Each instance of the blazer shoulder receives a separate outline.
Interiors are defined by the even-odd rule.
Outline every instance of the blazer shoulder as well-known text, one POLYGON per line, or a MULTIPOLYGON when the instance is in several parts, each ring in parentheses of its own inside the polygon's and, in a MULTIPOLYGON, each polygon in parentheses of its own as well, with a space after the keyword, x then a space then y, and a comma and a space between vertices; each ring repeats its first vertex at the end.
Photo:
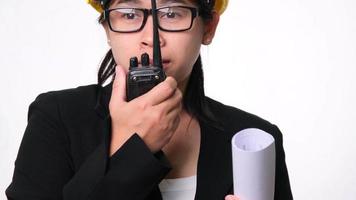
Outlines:
POLYGON ((256 115, 232 106, 226 105, 208 97, 205 99, 210 110, 214 116, 216 118, 226 131, 233 133, 233 134, 241 130, 248 128, 258 128, 270 133, 275 133, 279 131, 277 126, 262 118, 256 115))
POLYGON ((66 89, 53 91, 50 91, 42 93, 37 96, 36 100, 43 100, 41 101, 49 100, 53 98, 55 98, 59 101, 71 101, 72 103, 78 101, 83 101, 83 98, 86 98, 88 100, 92 100, 96 95, 97 84, 93 84, 91 85, 79 86, 80 87, 66 89))
POLYGON ((91 84, 93 85, 79 86, 81 87, 59 90, 55 91, 51 91, 39 94, 36 98, 31 104, 29 108, 29 112, 28 115, 30 116, 33 110, 40 110, 45 113, 52 115, 56 113, 64 117, 70 115, 77 115, 75 114, 81 115, 86 113, 89 111, 93 111, 96 103, 97 97, 97 84, 91 84))
POLYGON ((97 94, 97 85, 93 84, 92 85, 80 86, 76 88, 64 89, 62 90, 50 91, 39 94, 36 98, 34 102, 48 103, 51 102, 56 101, 58 104, 63 105, 68 104, 73 106, 93 104, 95 103, 97 94))

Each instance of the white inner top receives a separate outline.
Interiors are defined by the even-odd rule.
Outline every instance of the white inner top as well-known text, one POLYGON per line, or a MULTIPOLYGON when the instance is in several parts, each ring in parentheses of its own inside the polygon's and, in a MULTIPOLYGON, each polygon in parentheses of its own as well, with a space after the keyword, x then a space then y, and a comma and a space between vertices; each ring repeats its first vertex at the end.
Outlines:
POLYGON ((182 178, 170 179, 163 179, 159 185, 159 188, 161 192, 163 200, 194 200, 196 189, 196 175, 194 176, 186 177, 182 178))

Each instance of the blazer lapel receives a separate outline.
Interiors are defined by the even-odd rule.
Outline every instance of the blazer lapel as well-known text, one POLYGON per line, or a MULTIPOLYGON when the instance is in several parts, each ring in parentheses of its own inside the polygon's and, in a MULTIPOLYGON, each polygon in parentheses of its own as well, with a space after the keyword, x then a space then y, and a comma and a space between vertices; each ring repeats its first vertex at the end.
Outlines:
POLYGON ((104 87, 98 85, 96 98, 97 96, 96 104, 94 109, 101 119, 105 120, 109 118, 109 107, 108 109, 109 102, 111 97, 112 83, 111 83, 104 87))
POLYGON ((224 199, 226 194, 231 191, 233 181, 232 174, 232 165, 231 142, 230 134, 201 122, 200 124, 201 128, 201 142, 200 153, 198 162, 197 183, 197 187, 195 199, 198 200, 209 200, 207 199, 215 200, 224 199))

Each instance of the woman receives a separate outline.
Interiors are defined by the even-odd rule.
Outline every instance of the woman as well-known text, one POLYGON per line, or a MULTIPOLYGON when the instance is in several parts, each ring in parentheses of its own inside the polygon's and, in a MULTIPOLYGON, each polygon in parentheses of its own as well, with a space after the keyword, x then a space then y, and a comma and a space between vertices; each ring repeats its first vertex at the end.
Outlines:
POLYGON ((272 134, 276 141, 276 170, 275 199, 282 200, 292 199, 282 142, 282 135, 277 127, 256 116, 222 104, 206 97, 204 93, 202 67, 199 53, 201 44, 211 44, 221 14, 227 5, 227 0, 198 0, 194 1, 182 0, 157 0, 160 29, 159 36, 164 68, 167 78, 147 93, 128 102, 126 100, 126 77, 131 57, 148 53, 152 59, 153 43, 152 22, 150 14, 151 3, 147 0, 107 0, 105 1, 89 1, 101 14, 100 21, 105 29, 110 49, 99 69, 98 84, 42 94, 30 105, 28 123, 15 165, 13 181, 6 191, 8 199, 62 199, 69 200, 92 199, 127 199, 131 200, 180 199, 199 199, 203 200, 238 199, 233 193, 232 178, 231 141, 233 134, 245 128, 253 127, 262 129, 272 134), (102 88, 102 84, 113 75, 113 82, 102 88))

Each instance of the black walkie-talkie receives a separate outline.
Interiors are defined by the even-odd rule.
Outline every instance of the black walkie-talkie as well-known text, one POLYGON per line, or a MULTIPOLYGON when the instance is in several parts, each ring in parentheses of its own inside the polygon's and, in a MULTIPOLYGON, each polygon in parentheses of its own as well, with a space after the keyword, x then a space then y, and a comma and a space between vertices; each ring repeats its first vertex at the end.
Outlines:
POLYGON ((130 60, 130 66, 129 71, 127 77, 127 85, 126 89, 127 101, 130 101, 135 98, 149 91, 155 86, 161 82, 165 80, 166 76, 162 64, 161 51, 160 46, 158 28, 158 22, 156 8, 156 0, 151 0, 152 9, 153 29, 153 65, 150 65, 149 60, 149 54, 145 53, 141 55, 141 63, 142 67, 138 67, 138 58, 133 56, 130 60))

